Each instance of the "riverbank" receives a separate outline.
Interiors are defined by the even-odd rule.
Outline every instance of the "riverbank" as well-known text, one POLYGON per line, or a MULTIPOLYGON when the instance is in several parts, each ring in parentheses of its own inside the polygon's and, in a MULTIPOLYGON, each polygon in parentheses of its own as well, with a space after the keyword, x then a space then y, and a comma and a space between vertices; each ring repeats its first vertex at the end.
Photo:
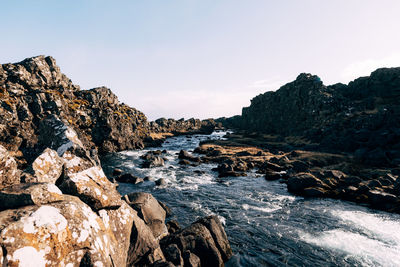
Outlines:
POLYGON ((297 195, 308 197, 326 197, 351 201, 362 204, 366 204, 373 208, 398 213, 400 212, 400 181, 398 177, 400 171, 399 167, 379 167, 363 164, 356 159, 353 154, 347 153, 336 154, 312 150, 313 145, 304 143, 301 139, 291 138, 284 139, 278 136, 255 134, 241 133, 227 134, 226 140, 209 140, 202 142, 195 152, 203 155, 200 162, 213 162, 218 164, 216 170, 220 177, 244 176, 248 172, 254 170, 265 177, 267 181, 276 180, 287 185, 288 191, 297 195))
POLYGON ((246 176, 218 178, 218 171, 211 171, 219 165, 213 162, 204 163, 178 164, 183 160, 179 158, 181 150, 187 151, 192 157, 204 157, 193 152, 200 142, 208 142, 213 139, 217 142, 230 142, 224 139, 225 132, 215 132, 211 135, 178 136, 169 138, 162 146, 138 151, 126 151, 107 155, 102 161, 105 172, 112 178, 113 169, 118 168, 144 180, 139 183, 119 183, 118 191, 122 194, 133 192, 148 192, 170 207, 171 215, 166 221, 176 220, 184 227, 189 225, 193 221, 205 216, 217 215, 223 224, 234 253, 231 259, 224 264, 228 266, 297 266, 301 265, 312 266, 374 266, 378 265, 391 266, 399 264, 400 240, 397 233, 400 219, 398 214, 383 212, 350 202, 329 198, 313 198, 294 195, 287 190, 287 185, 278 181, 266 181, 263 174, 256 173, 256 167, 246 172, 246 176), (160 154, 165 160, 164 165, 151 168, 142 168, 143 156, 149 153, 160 154), (157 185, 158 179, 163 179, 164 183, 157 185))
POLYGON ((147 139, 150 135, 149 124, 143 113, 120 102, 110 89, 104 87, 82 90, 64 75, 51 57, 37 56, 17 63, 0 65, 0 258, 0 265, 6 266, 222 266, 232 255, 230 245, 221 222, 217 216, 208 216, 200 218, 183 228, 178 225, 168 226, 165 221, 169 209, 150 194, 130 192, 122 196, 116 189, 117 185, 108 179, 101 166, 99 155, 123 150, 144 148, 147 139))

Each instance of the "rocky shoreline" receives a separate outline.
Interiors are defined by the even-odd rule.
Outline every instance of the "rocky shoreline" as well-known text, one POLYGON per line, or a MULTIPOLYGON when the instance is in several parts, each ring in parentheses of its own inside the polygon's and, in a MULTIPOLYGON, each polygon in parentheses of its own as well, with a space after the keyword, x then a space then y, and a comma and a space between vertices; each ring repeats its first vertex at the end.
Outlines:
POLYGON ((277 180, 286 184, 288 191, 294 194, 306 197, 325 197, 345 200, 367 205, 372 208, 400 214, 400 181, 399 177, 400 171, 399 166, 389 167, 385 166, 381 167, 372 166, 361 163, 351 153, 331 153, 298 149, 288 150, 288 144, 279 144, 271 136, 240 133, 234 133, 226 136, 228 140, 212 140, 203 142, 193 151, 201 156, 194 155, 195 162, 206 163, 212 162, 219 165, 214 170, 218 172, 221 182, 232 177, 246 176, 248 172, 254 171, 269 181, 277 180))
POLYGON ((116 189, 116 185, 106 177, 100 164, 98 154, 129 149, 143 148, 146 140, 150 135, 150 127, 144 114, 119 102, 116 96, 108 89, 103 87, 82 91, 61 73, 52 57, 39 56, 27 59, 19 63, 0 65, 0 145, 0 265, 5 266, 26 266, 33 263, 37 266, 222 266, 233 254, 219 217, 212 216, 201 219, 182 230, 176 222, 164 223, 169 209, 148 193, 135 193, 121 196, 116 189))
MULTIPOLYGON (((253 99, 250 107, 244 108, 241 116, 214 120, 182 119, 178 120, 162 118, 150 123, 143 113, 120 102, 110 89, 103 87, 83 91, 64 75, 51 57, 37 56, 17 63, 0 65, 0 172, 0 265, 21 266, 32 261, 42 266, 222 266, 233 254, 223 226, 216 215, 203 218, 182 229, 176 221, 168 221, 169 208, 147 193, 133 193, 121 196, 116 189, 118 182, 138 184, 146 179, 116 169, 112 176, 106 178, 98 155, 125 150, 141 149, 147 146, 158 146, 172 135, 211 134, 215 129, 234 128, 235 132, 227 135, 225 140, 210 140, 202 142, 192 153, 182 150, 177 156, 181 167, 210 163, 217 163, 216 171, 220 182, 254 172, 268 181, 276 180, 286 184, 289 192, 306 197, 325 197, 351 201, 389 212, 400 213, 400 156, 398 147, 400 143, 399 101, 400 93, 400 69, 381 69, 348 85, 324 86, 317 76, 302 74, 293 82, 284 86, 276 92, 268 92, 253 99)), ((164 151, 155 150, 142 155, 142 168, 151 168, 165 165, 164 151)), ((163 185, 165 181, 158 179, 154 184, 163 185)))

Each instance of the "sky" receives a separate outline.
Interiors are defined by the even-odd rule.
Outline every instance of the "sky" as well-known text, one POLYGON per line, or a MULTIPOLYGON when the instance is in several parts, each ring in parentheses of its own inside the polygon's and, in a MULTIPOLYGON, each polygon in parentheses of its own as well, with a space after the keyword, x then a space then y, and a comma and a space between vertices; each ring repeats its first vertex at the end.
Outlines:
POLYGON ((333 1, 309 0, 131 0, 124 1, 82 0, 50 0, 20 1, 2 1, 0 11, 1 23, 0 48, 0 63, 18 62, 28 57, 39 55, 49 55, 55 58, 63 73, 84 90, 104 85, 112 89, 121 101, 144 112, 151 121, 160 117, 173 118, 215 118, 240 114, 242 107, 250 105, 250 99, 261 93, 277 89, 284 84, 293 80, 302 72, 318 75, 327 85, 339 82, 347 83, 360 76, 365 76, 378 67, 400 67, 400 0, 337 0, 333 1))

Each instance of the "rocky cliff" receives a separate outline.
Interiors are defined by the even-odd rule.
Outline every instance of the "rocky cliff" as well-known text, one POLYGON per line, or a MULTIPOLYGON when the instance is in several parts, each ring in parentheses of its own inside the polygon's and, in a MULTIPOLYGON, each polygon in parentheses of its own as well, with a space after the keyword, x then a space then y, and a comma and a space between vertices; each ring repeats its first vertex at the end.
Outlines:
POLYGON ((104 173, 96 151, 105 152, 143 147, 143 140, 149 133, 146 117, 142 113, 119 102, 116 96, 107 88, 97 88, 83 92, 62 74, 52 58, 41 56, 27 59, 19 63, 0 65, 0 266, 197 266, 222 266, 233 254, 222 225, 217 216, 204 218, 183 229, 177 224, 169 228, 165 223, 168 208, 149 194, 135 193, 122 197, 116 189, 117 185, 111 182, 104 173))
POLYGON ((32 159, 43 147, 38 138, 40 123, 45 117, 52 114, 57 116, 67 125, 72 127, 77 133, 82 142, 93 151, 97 149, 101 152, 108 152, 128 149, 143 148, 143 139, 149 134, 146 116, 141 112, 124 104, 119 103, 118 99, 108 88, 102 87, 89 90, 82 90, 63 74, 61 72, 54 59, 50 57, 39 56, 26 59, 18 63, 0 65, 0 143, 12 151, 21 151, 27 158, 32 159))
POLYGON ((229 119, 222 120, 229 126, 252 131, 287 136, 301 136, 318 145, 319 149, 340 152, 355 152, 355 156, 361 161, 368 164, 393 165, 400 163, 400 72, 400 68, 383 68, 375 71, 368 77, 358 78, 347 85, 339 84, 325 86, 318 76, 301 73, 296 80, 283 86, 275 92, 267 92, 252 99, 249 107, 243 108, 242 115, 229 119))

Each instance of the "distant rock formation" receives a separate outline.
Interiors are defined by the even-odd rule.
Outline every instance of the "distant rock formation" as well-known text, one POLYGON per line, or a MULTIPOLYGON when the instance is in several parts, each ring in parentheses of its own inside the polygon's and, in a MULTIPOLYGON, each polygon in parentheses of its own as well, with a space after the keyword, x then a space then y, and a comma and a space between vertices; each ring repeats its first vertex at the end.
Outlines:
POLYGON ((34 153, 31 157, 25 155, 25 157, 34 158, 38 152, 42 150, 43 146, 38 138, 41 120, 49 115, 55 115, 67 125, 71 126, 76 132, 87 148, 97 149, 101 152, 109 152, 129 149, 144 148, 143 140, 149 133, 147 119, 143 113, 124 104, 119 103, 118 99, 108 88, 102 87, 89 90, 82 90, 63 74, 53 58, 41 56, 28 58, 18 63, 0 65, 0 143, 6 146, 9 150, 16 151, 21 150, 24 154, 34 153))
POLYGON ((400 68, 383 68, 372 72, 370 76, 359 78, 347 85, 341 84, 336 84, 329 86, 325 86, 318 76, 303 73, 299 75, 296 80, 283 86, 275 92, 267 92, 252 99, 249 107, 243 108, 242 115, 226 119, 216 120, 224 123, 228 127, 234 127, 252 132, 258 132, 289 136, 302 136, 315 143, 319 143, 319 148, 323 150, 350 152, 355 152, 355 156, 363 163, 381 165, 396 165, 400 163, 400 68))
POLYGON ((177 120, 171 119, 160 118, 156 120, 149 123, 151 132, 160 133, 171 133, 175 135, 186 134, 211 134, 214 130, 222 127, 222 124, 216 122, 212 119, 201 120, 192 118, 187 120, 181 119, 177 120))
POLYGON ((166 137, 181 135, 207 134, 211 134, 215 130, 222 129, 222 123, 216 121, 212 119, 201 120, 192 118, 187 120, 181 119, 177 120, 170 118, 168 119, 164 118, 160 118, 156 120, 149 122, 150 136, 145 139, 145 146, 159 146, 165 141, 166 137))

